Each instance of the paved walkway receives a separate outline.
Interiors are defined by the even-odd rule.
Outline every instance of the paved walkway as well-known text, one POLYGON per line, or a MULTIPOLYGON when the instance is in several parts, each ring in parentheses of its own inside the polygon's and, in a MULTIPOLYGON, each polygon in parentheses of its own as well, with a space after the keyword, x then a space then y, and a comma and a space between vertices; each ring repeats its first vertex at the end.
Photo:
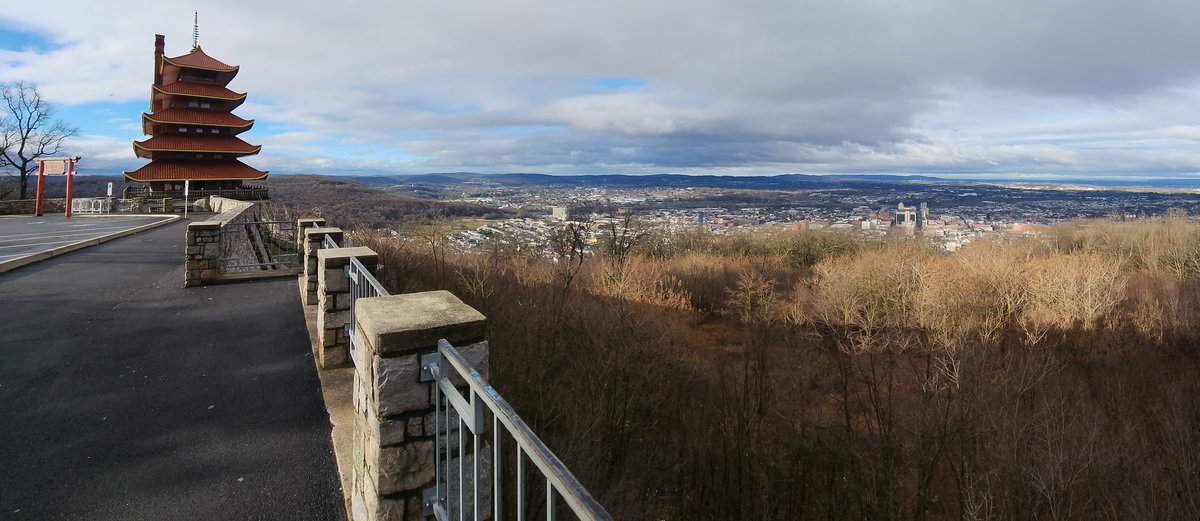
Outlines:
POLYGON ((323 405, 294 278, 182 289, 184 223, 180 221, 0 274, 0 512, 0 519, 336 519, 345 516, 330 441, 330 423, 323 405))

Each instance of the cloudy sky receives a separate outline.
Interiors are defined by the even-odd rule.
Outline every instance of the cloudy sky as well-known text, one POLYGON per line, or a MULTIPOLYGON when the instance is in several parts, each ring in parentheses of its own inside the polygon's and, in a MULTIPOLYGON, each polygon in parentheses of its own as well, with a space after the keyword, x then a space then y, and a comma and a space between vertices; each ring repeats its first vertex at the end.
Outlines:
POLYGON ((408 0, 404 1, 216 0, 145 2, 122 0, 48 0, 0 10, 0 81, 32 80, 59 109, 60 117, 82 129, 70 152, 85 156, 86 173, 111 173, 138 167, 129 142, 142 137, 138 119, 149 103, 154 33, 166 34, 168 56, 190 51, 193 9, 200 12, 200 43, 208 54, 243 68, 230 87, 251 94, 237 114, 258 121, 246 139, 265 148, 246 162, 275 173, 375 174, 452 171, 575 173, 909 173, 992 178, 1200 177, 1200 3, 1193 0, 604 0, 408 0))

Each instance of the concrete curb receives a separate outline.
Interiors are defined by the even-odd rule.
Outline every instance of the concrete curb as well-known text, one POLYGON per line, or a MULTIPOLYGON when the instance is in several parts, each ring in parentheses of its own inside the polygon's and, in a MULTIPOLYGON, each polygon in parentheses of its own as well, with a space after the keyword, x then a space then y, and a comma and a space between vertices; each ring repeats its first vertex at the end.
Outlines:
POLYGON ((38 262, 60 255, 119 238, 177 221, 182 217, 178 215, 159 215, 155 214, 145 215, 135 215, 129 216, 138 217, 146 216, 163 217, 159 221, 112 233, 98 237, 61 246, 48 250, 0 262, 0 273, 4 273, 23 266, 38 262))
MULTIPOLYGON (((355 418, 352 403, 353 385, 355 368, 351 367, 322 368, 317 357, 318 331, 316 326, 317 310, 315 305, 302 305, 310 339, 313 359, 320 382, 324 401, 332 429, 331 438, 342 490, 346 519, 352 518, 351 507, 351 485, 352 471, 351 467, 352 437, 355 418)), ((299 298, 302 299, 306 290, 302 278, 298 278, 299 298)))

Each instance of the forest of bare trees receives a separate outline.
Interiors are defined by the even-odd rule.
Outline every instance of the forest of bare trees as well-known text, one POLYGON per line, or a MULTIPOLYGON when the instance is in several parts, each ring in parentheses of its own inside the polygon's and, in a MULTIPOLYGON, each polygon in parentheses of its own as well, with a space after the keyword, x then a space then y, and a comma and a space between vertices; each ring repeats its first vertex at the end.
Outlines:
POLYGON ((1128 223, 1093 221, 1064 224, 1041 236, 982 241, 950 254, 909 239, 868 242, 850 235, 796 231, 718 236, 700 231, 648 234, 631 218, 609 224, 589 253, 578 225, 566 225, 547 245, 554 257, 496 242, 477 253, 453 254, 436 225, 401 236, 362 230, 353 239, 382 253, 381 280, 395 291, 450 289, 488 316, 493 383, 618 519, 1200 519, 1200 379, 1196 343, 1200 330, 1200 227, 1176 214, 1163 219, 1128 223))

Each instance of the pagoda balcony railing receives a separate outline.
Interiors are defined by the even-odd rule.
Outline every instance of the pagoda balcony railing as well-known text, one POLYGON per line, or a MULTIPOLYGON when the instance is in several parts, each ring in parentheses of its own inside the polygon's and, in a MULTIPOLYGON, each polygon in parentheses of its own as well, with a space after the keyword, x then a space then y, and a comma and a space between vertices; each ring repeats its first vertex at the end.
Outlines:
MULTIPOLYGON (((221 189, 189 190, 187 200, 193 201, 210 196, 217 196, 246 201, 269 200, 267 187, 245 186, 237 189, 221 189)), ((136 198, 149 199, 156 199, 167 198, 183 200, 183 190, 152 190, 147 187, 128 187, 125 192, 125 198, 130 199, 136 198)))

